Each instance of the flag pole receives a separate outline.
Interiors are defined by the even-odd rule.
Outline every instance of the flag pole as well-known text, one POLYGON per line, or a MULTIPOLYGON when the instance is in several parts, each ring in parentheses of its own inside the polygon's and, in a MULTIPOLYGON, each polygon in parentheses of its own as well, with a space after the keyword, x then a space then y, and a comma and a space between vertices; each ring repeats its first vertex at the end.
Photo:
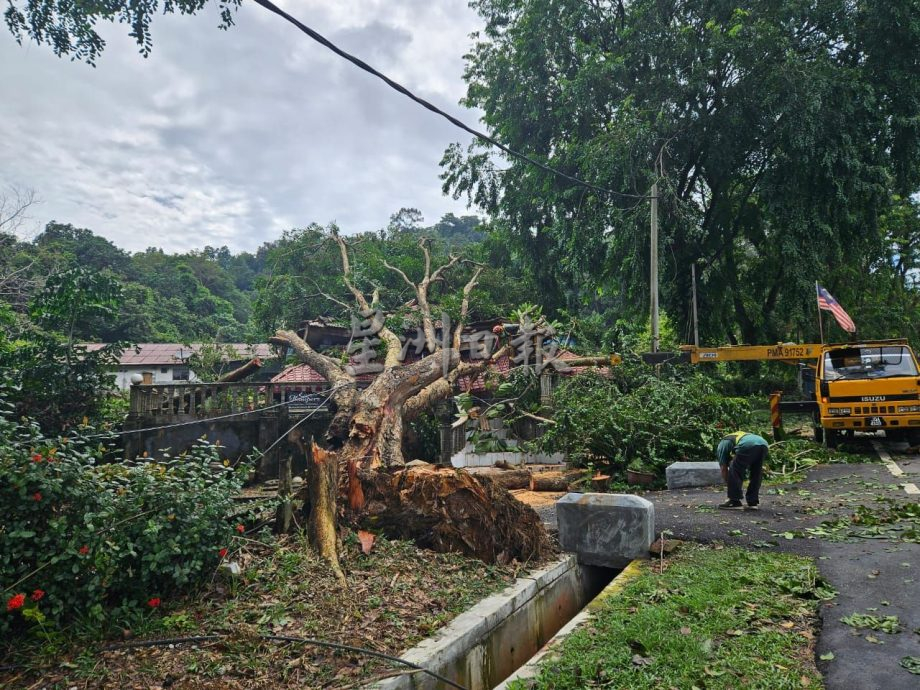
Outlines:
POLYGON ((821 311, 819 304, 817 300, 819 296, 819 288, 818 283, 819 282, 815 281, 816 293, 816 301, 817 311, 820 339, 821 344, 824 344, 823 323, 821 311))

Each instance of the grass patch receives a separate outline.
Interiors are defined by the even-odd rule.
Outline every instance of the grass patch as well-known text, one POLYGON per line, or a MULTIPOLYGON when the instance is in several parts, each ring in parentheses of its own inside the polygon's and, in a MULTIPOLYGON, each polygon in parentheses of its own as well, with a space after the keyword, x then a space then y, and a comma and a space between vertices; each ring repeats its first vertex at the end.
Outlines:
POLYGON ((619 595, 608 598, 596 612, 592 622, 565 639, 559 652, 545 661, 536 680, 518 682, 511 687, 556 690, 596 687, 642 689, 677 688, 788 688, 819 687, 822 681, 813 661, 818 604, 834 593, 822 582, 811 559, 793 555, 728 548, 688 546, 669 561, 661 574, 657 564, 645 564, 643 574, 627 584, 619 595))
POLYGON ((517 573, 512 568, 487 565, 471 557, 420 550, 412 544, 378 538, 370 555, 363 555, 354 535, 347 538, 341 561, 349 584, 343 590, 302 538, 266 538, 264 542, 250 541, 235 558, 242 564, 243 576, 233 581, 218 576, 200 593, 171 600, 165 597, 160 608, 105 632, 77 627, 57 633, 52 641, 35 638, 18 639, 0 654, 0 664, 16 664, 14 672, 0 672, 0 687, 27 685, 39 681, 42 688, 84 687, 88 678, 97 687, 127 688, 134 687, 257 688, 349 687, 373 675, 390 672, 391 666, 362 655, 261 641, 259 633, 320 639, 396 654, 423 639, 477 601, 509 584, 517 573), (103 648, 124 639, 156 639, 226 633, 230 638, 194 645, 143 648, 106 652, 103 648))

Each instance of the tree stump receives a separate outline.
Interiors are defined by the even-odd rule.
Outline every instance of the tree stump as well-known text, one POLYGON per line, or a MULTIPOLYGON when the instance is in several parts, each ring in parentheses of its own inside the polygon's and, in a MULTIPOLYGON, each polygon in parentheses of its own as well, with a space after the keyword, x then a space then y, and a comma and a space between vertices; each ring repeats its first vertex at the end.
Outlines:
POLYGON ((336 457, 318 446, 313 442, 308 456, 307 487, 310 510, 308 521, 308 538, 320 557, 329 563, 331 569, 341 584, 345 585, 345 578, 338 560, 337 506, 338 480, 338 463, 336 457))

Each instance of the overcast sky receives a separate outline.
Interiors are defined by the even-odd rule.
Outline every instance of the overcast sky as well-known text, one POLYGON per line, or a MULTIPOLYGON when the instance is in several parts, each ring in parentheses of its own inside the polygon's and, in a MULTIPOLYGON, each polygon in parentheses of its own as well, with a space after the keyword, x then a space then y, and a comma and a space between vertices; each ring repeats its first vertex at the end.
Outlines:
MULTIPOLYGON (((230 31, 220 31, 215 11, 192 17, 158 15, 153 22, 153 54, 142 59, 123 25, 103 26, 108 45, 95 66, 55 57, 48 46, 18 45, 3 24, 0 30, 0 188, 32 188, 41 199, 25 232, 34 233, 50 219, 89 228, 131 251, 157 245, 171 252, 222 244, 234 250, 249 250, 293 227, 336 221, 346 233, 383 228, 391 214, 405 205, 419 208, 430 223, 446 212, 466 213, 465 204, 441 195, 438 163, 447 145, 470 137, 320 46, 275 15, 245 0, 230 31)), ((472 125, 477 115, 456 105, 465 92, 462 58, 480 21, 464 0, 287 0, 280 5, 331 40, 472 125)))

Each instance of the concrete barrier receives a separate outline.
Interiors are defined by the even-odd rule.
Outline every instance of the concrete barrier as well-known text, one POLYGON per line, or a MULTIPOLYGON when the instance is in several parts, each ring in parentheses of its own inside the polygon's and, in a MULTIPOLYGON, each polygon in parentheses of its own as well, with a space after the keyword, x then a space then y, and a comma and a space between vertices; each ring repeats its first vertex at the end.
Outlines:
POLYGON ((666 468, 666 480, 668 489, 676 489, 720 485, 724 483, 718 462, 674 462, 666 468))
MULTIPOLYGON (((609 571, 578 564, 573 556, 565 556, 561 560, 521 578, 501 592, 488 597, 457 617, 439 632, 398 656, 438 673, 471 690, 490 690, 535 654, 547 640, 603 589, 610 577, 609 571)), ((365 690, 433 690, 446 687, 427 674, 400 669, 406 673, 365 685, 365 690)))
POLYGON ((638 496, 622 494, 569 493, 556 502, 560 546, 565 551, 575 553, 580 563, 611 568, 623 568, 634 559, 648 558, 648 548, 654 540, 655 521, 653 504, 647 500, 638 496))

